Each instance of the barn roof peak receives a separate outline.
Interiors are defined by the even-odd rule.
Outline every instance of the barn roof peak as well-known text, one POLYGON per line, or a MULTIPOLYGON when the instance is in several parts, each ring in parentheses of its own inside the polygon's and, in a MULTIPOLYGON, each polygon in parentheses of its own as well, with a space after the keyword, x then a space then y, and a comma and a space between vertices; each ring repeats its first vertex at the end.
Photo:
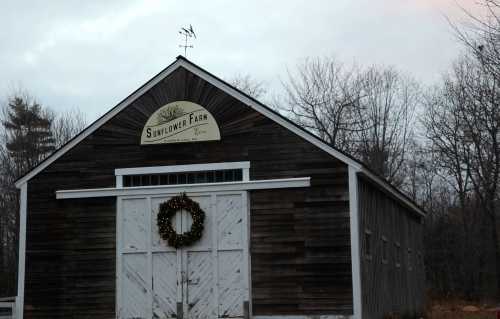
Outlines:
POLYGON ((330 145, 326 142, 308 131, 304 129, 270 108, 192 62, 183 56, 179 55, 176 60, 120 102, 114 107, 91 124, 76 136, 58 149, 14 183, 19 188, 43 170, 53 162, 74 147, 155 85, 179 68, 183 68, 196 75, 218 88, 249 106, 255 110, 296 134, 354 169, 383 190, 390 194, 411 209, 421 215, 425 215, 425 212, 414 202, 384 179, 376 174, 350 155, 330 145))

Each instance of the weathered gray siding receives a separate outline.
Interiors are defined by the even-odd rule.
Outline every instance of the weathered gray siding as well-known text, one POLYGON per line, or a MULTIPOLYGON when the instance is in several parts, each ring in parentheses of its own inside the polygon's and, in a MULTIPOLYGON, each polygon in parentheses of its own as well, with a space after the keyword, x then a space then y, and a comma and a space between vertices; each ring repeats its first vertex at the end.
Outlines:
POLYGON ((111 187, 115 184, 114 168, 241 161, 251 161, 250 179, 266 179, 311 176, 312 187, 302 189, 258 191, 250 193, 251 221, 251 265, 253 310, 255 315, 293 314, 297 315, 352 314, 352 297, 347 166, 338 160, 203 80, 184 69, 178 69, 31 180, 28 185, 27 241, 26 259, 25 318, 115 318, 115 198, 71 200, 56 200, 54 191, 64 189, 111 187), (143 127, 149 116, 161 106, 177 100, 185 100, 197 103, 209 110, 219 124, 222 137, 221 141, 140 146, 140 138, 143 127))
POLYGON ((364 319, 381 319, 385 315, 391 313, 398 313, 402 315, 413 315, 417 313, 422 313, 424 300, 424 290, 425 276, 423 264, 423 229, 422 218, 400 204, 395 200, 361 177, 358 178, 360 226, 362 302, 364 319), (371 258, 367 256, 367 250, 365 236, 365 231, 371 232, 371 258), (387 239, 387 258, 385 263, 382 257, 383 251, 382 237, 387 239), (397 252, 396 243, 400 243, 400 266, 396 267, 396 256, 397 252), (411 249, 411 266, 409 267, 408 249, 411 249))

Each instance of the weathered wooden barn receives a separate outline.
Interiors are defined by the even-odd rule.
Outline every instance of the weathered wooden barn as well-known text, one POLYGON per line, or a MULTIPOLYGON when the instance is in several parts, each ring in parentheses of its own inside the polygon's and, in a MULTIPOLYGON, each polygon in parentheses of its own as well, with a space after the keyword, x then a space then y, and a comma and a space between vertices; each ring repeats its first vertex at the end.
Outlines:
POLYGON ((15 183, 21 193, 21 215, 17 316, 21 318, 248 318, 272 319, 339 318, 381 318, 387 313, 416 314, 422 310, 424 299, 424 278, 422 250, 423 211, 404 195, 350 156, 339 151, 280 115, 184 58, 179 58, 15 183))

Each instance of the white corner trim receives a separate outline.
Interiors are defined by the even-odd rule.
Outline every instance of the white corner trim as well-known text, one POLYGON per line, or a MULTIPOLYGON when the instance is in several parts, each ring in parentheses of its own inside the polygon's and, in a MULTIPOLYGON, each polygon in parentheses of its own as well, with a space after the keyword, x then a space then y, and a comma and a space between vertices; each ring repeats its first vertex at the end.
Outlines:
POLYGON ((154 174, 168 173, 187 172, 191 172, 213 170, 236 169, 240 169, 247 170, 250 168, 250 164, 249 160, 244 162, 226 162, 218 163, 196 164, 181 165, 161 166, 141 167, 129 168, 125 168, 115 169, 115 175, 118 176, 131 175, 154 174))
POLYGON ((358 179, 357 172, 359 171, 349 165, 348 171, 349 191, 350 228, 351 250, 352 285, 353 297, 353 319, 362 319, 362 292, 361 277, 360 242, 359 244, 360 239, 359 230, 360 226, 359 221, 359 208, 358 185, 358 179))
POLYGON ((173 185, 151 186, 112 188, 91 189, 63 190, 56 191, 56 199, 84 198, 99 197, 105 197, 131 195, 137 195, 174 194, 185 192, 199 193, 204 192, 233 191, 240 191, 266 189, 307 187, 310 187, 310 177, 303 177, 299 178, 246 181, 215 183, 191 184, 173 185))
POLYGON ((20 185, 20 215, 19 242, 18 265, 18 285, 17 289, 18 293, 16 300, 16 319, 23 319, 24 305, 25 272, 25 264, 26 242, 26 234, 27 212, 27 182, 20 185))

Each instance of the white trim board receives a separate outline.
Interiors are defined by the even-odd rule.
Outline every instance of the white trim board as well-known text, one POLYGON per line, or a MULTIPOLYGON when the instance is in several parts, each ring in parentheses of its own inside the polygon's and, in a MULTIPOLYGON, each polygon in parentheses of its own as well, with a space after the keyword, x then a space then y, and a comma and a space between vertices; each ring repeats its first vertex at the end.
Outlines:
POLYGON ((294 125, 281 116, 269 110, 268 108, 261 105, 207 72, 196 66, 184 58, 180 57, 174 62, 143 86, 112 109, 88 127, 73 139, 55 152, 31 171, 16 182, 16 187, 29 180, 40 172, 76 145, 95 131, 105 123, 128 106, 138 98, 178 68, 182 67, 251 107, 257 111, 305 139, 324 150, 345 163, 360 168, 361 164, 329 146, 316 137, 294 125))
POLYGON ((406 206, 414 211, 421 216, 425 218, 425 212, 413 202, 407 198, 401 193, 394 190, 392 186, 387 183, 388 182, 380 183, 376 182, 377 176, 365 168, 363 168, 358 172, 369 180, 376 185, 384 192, 388 193, 393 196, 398 200, 405 204, 406 206))
POLYGON ((56 151, 46 159, 24 176, 16 181, 15 185, 19 188, 22 184, 35 176, 56 160, 83 140, 116 115, 157 84, 180 66, 180 59, 178 59, 144 85, 121 102, 85 129, 78 135, 56 151))
POLYGON ((359 227, 359 208, 358 185, 358 180, 357 171, 350 166, 348 170, 349 196, 350 231, 351 251, 351 270, 353 294, 352 298, 353 308, 353 318, 358 319, 362 319, 362 294, 361 277, 360 254, 360 247, 359 240, 360 242, 359 227))
POLYGON ((28 183, 26 182, 20 186, 20 218, 19 241, 18 266, 18 282, 16 304, 16 319, 23 319, 24 307, 24 299, 25 277, 25 267, 26 245, 26 235, 27 213, 27 189, 28 183))
POLYGON ((353 167, 358 170, 362 170, 368 172, 366 175, 375 183, 395 196, 398 200, 402 200, 406 205, 422 215, 426 215, 415 203, 401 195, 398 191, 388 186, 388 182, 382 178, 370 173, 365 169, 361 163, 337 150, 309 132, 306 131, 277 113, 216 77, 189 61, 183 57, 178 57, 176 61, 170 65, 144 85, 88 127, 73 139, 55 152, 23 177, 16 181, 16 187, 18 187, 32 178, 76 145, 95 131, 105 123, 128 106, 138 98, 178 68, 182 67, 254 109, 256 111, 260 113, 314 145, 348 165, 353 167))
POLYGON ((250 169, 250 162, 246 161, 244 162, 225 162, 219 163, 197 164, 180 165, 162 166, 141 167, 129 168, 125 168, 115 169, 115 176, 124 175, 131 175, 154 174, 168 173, 187 172, 191 172, 211 170, 238 169, 250 169))
POLYGON ((116 188, 85 189, 73 190, 62 190, 56 191, 56 199, 63 199, 82 198, 103 197, 141 195, 141 196, 152 195, 160 193, 165 194, 174 194, 184 192, 207 192, 230 191, 256 190, 263 189, 289 188, 306 187, 310 187, 310 177, 303 177, 301 178, 278 179, 268 180, 242 181, 234 182, 213 183, 193 184, 153 186, 130 187, 116 188))

